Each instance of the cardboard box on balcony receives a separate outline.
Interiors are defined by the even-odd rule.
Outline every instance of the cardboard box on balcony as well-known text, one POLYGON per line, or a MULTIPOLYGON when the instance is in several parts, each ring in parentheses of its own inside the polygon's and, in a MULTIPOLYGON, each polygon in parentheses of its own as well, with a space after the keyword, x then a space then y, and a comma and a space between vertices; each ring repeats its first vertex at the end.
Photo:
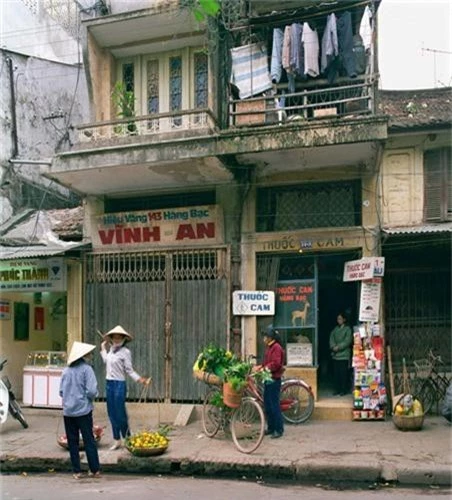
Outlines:
POLYGON ((235 107, 235 111, 238 112, 261 111, 261 113, 255 113, 247 114, 235 115, 235 126, 244 126, 251 125, 262 124, 266 122, 266 102, 263 98, 262 100, 250 101, 244 100, 236 103, 235 107))
POLYGON ((332 107, 328 108, 324 108, 314 109, 313 116, 314 114, 314 118, 319 118, 337 116, 337 108, 335 107, 332 107))

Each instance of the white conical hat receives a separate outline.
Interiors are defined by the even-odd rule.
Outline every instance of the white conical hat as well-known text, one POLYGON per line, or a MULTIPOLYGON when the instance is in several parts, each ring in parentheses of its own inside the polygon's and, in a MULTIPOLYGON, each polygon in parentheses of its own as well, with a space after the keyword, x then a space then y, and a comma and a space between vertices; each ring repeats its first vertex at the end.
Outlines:
POLYGON ((67 362, 68 365, 70 365, 74 362, 92 352, 96 347, 95 345, 75 341, 72 346, 67 362))
POLYGON ((133 338, 133 336, 125 330, 122 326, 118 325, 116 326, 106 333, 105 332, 104 336, 110 336, 114 334, 119 334, 124 336, 128 339, 126 340, 132 340, 133 338))

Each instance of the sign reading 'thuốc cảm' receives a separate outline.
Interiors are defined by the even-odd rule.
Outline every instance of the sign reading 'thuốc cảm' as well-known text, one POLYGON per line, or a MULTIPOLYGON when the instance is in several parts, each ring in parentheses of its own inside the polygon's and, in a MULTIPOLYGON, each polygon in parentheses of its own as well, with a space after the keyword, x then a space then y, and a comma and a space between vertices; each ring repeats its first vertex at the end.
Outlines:
POLYGON ((96 217, 96 228, 93 234, 92 242, 95 248, 128 248, 144 246, 189 245, 221 244, 224 240, 223 233, 223 225, 221 209, 213 204, 201 206, 116 213, 107 213, 96 217))

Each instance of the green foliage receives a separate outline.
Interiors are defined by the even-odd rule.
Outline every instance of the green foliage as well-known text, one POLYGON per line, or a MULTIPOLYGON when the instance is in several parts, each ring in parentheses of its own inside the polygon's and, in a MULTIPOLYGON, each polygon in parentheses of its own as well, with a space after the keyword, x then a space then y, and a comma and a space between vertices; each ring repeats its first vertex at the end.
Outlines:
POLYGON ((116 110, 118 117, 122 118, 126 118, 135 116, 135 96, 133 91, 127 90, 125 85, 122 81, 117 81, 115 85, 111 94, 111 98, 116 110))
POLYGON ((201 22, 205 21, 207 17, 213 17, 217 16, 220 10, 220 0, 194 0, 193 5, 191 9, 196 21, 201 22))
POLYGON ((208 373, 213 373, 223 379, 225 369, 235 362, 236 360, 233 354, 222 347, 218 347, 213 344, 210 344, 202 350, 197 359, 194 368, 208 373))
POLYGON ((229 382, 234 390, 239 391, 245 388, 247 384, 247 378, 250 373, 252 368, 250 363, 237 361, 227 368, 224 373, 224 381, 229 382))
POLYGON ((254 372, 252 375, 255 380, 259 382, 264 383, 272 380, 271 371, 266 368, 262 368, 264 369, 254 372))
POLYGON ((223 395, 222 394, 220 391, 217 391, 213 396, 210 401, 211 405, 219 407, 224 407, 223 395))

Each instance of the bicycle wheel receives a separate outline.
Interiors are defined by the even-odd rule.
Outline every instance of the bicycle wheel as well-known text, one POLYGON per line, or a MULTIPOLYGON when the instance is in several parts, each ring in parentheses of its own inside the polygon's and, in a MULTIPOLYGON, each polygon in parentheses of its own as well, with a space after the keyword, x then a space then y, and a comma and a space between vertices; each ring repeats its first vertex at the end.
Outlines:
POLYGON ((283 416, 286 421, 290 423, 297 424, 303 423, 310 419, 314 410, 314 396, 311 390, 301 381, 294 380, 290 381, 284 382, 281 388, 280 395, 280 404, 283 416))
POLYGON ((426 414, 430 412, 435 402, 436 397, 435 389, 429 379, 415 378, 412 383, 412 392, 414 397, 419 400, 422 404, 424 413, 426 414))
POLYGON ((264 435, 265 419, 263 411, 260 405, 252 398, 244 397, 240 405, 233 413, 230 426, 233 441, 238 450, 244 453, 251 453, 257 449, 263 440, 264 435))
POLYGON ((212 388, 208 390, 203 403, 202 416, 202 421, 203 429, 205 433, 208 437, 214 437, 217 433, 220 427, 221 423, 221 409, 213 402, 218 402, 221 397, 221 393, 219 389, 215 388, 212 388))
POLYGON ((17 402, 18 401, 13 400, 11 401, 10 402, 10 407, 9 409, 12 416, 19 421, 23 428, 28 428, 28 423, 27 423, 23 414, 22 410, 17 402))

